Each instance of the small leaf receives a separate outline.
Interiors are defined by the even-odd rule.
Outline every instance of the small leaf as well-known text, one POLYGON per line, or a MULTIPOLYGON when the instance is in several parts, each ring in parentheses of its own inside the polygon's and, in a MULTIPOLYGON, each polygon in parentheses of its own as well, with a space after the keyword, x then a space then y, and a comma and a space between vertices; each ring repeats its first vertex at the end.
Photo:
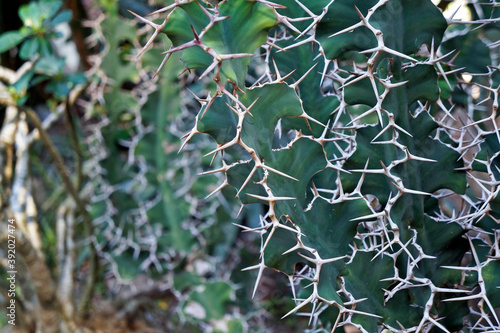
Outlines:
POLYGON ((38 4, 34 2, 31 3, 26 5, 21 6, 18 12, 18 14, 22 21, 25 26, 30 27, 38 27, 41 22, 39 22, 40 14, 41 14, 39 8, 38 4))
POLYGON ((40 44, 40 39, 35 37, 28 40, 23 43, 20 50, 19 55, 23 60, 28 60, 34 56, 37 52, 39 48, 40 44))
POLYGON ((39 52, 41 56, 48 56, 53 55, 53 50, 51 45, 48 39, 46 38, 40 38, 39 41, 40 44, 39 48, 39 52))
POLYGON ((87 80, 85 75, 82 73, 75 73, 67 76, 67 80, 72 83, 74 84, 72 85, 84 84, 86 81, 87 80))
POLYGON ((72 17, 72 12, 69 10, 64 10, 59 13, 53 18, 48 26, 48 28, 52 28, 60 24, 65 23, 70 21, 72 17))
POLYGON ((49 76, 54 76, 59 73, 63 71, 64 67, 64 59, 62 58, 57 58, 54 56, 50 56, 46 57, 42 57, 36 64, 34 68, 34 69, 37 74, 41 74, 49 76))
POLYGON ((43 19, 49 18, 54 16, 60 9, 62 6, 62 2, 59 0, 44 0, 39 3, 39 8, 40 12, 42 15, 43 19))
POLYGON ((0 35, 0 53, 2 53, 14 47, 23 41, 26 36, 27 35, 19 31, 10 31, 0 35))
POLYGON ((15 82, 13 86, 15 89, 18 95, 23 95, 28 88, 32 77, 33 77, 34 73, 33 71, 28 71, 17 81, 15 82))

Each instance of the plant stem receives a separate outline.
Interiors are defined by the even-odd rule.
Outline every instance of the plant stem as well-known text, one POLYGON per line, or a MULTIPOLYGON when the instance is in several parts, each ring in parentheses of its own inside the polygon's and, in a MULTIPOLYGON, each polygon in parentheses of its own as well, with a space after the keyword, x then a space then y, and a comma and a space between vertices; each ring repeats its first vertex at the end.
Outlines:
MULTIPOLYGON (((77 209, 83 218, 85 235, 90 239, 93 234, 93 229, 92 220, 86 209, 85 201, 81 198, 70 177, 68 169, 65 167, 64 162, 49 136, 43 127, 39 118, 35 112, 31 109, 25 107, 21 108, 26 112, 28 118, 38 131, 42 142, 48 151, 62 179, 64 185, 76 204, 77 209)), ((84 290, 77 308, 77 317, 82 318, 86 317, 91 299, 93 295, 97 278, 98 264, 98 259, 96 250, 91 240, 89 246, 90 255, 89 258, 89 272, 84 290)))

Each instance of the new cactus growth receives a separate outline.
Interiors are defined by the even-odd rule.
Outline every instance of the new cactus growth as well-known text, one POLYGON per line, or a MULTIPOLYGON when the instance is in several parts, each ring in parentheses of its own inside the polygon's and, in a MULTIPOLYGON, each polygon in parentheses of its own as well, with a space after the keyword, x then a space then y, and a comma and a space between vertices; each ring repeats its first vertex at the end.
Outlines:
POLYGON ((299 311, 310 316, 312 326, 319 331, 337 331, 349 323, 365 333, 387 329, 393 332, 483 332, 500 330, 500 258, 499 235, 500 202, 497 196, 500 188, 498 110, 500 86, 498 65, 500 28, 498 3, 480 0, 466 7, 473 19, 464 22, 445 17, 431 0, 326 0, 304 1, 229 0, 209 3, 178 1, 155 12, 164 19, 160 25, 140 16, 140 20, 156 30, 141 54, 161 32, 173 42, 158 70, 177 51, 188 69, 199 69, 200 78, 213 78, 215 91, 200 100, 202 105, 193 129, 186 136, 185 146, 195 134, 206 133, 217 143, 210 155, 226 152, 220 166, 206 173, 222 173, 226 177, 220 188, 233 185, 243 206, 262 202, 268 207, 259 228, 242 227, 262 237, 259 262, 248 268, 258 270, 257 285, 266 266, 288 275, 297 306, 283 316, 299 311))

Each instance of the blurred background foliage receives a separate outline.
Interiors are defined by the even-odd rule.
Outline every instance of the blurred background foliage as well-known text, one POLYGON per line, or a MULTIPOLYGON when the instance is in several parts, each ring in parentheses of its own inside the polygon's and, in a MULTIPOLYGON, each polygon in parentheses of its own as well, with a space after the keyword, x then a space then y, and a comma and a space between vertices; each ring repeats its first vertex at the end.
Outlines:
MULTIPOLYGON (((157 50, 137 57, 138 51, 152 33, 126 10, 144 15, 166 5, 172 1, 41 0, 0 2, 0 189, 0 214, 3 234, 8 218, 15 218, 17 226, 17 326, 8 325, 4 315, 0 320, 3 332, 292 332, 303 330, 307 324, 298 317, 276 322, 276 310, 293 304, 292 299, 276 297, 289 292, 288 280, 272 272, 266 272, 256 297, 251 298, 255 274, 240 270, 251 263, 259 248, 258 238, 241 232, 231 222, 254 227, 259 223, 260 206, 248 207, 239 214, 234 189, 226 188, 206 199, 221 180, 215 175, 196 176, 215 161, 202 155, 212 150, 206 137, 194 138, 179 156, 180 138, 190 129, 200 105, 184 87, 202 96, 212 83, 197 79, 197 73, 183 72, 181 60, 171 61, 155 77, 156 65, 164 59, 157 50)), ((1 279, 0 307, 4 310, 8 300, 6 278, 1 279)), ((6 242, 1 242, 1 275, 6 277, 6 242)), ((159 43, 158 50, 168 48, 170 41, 165 37, 159 43)))

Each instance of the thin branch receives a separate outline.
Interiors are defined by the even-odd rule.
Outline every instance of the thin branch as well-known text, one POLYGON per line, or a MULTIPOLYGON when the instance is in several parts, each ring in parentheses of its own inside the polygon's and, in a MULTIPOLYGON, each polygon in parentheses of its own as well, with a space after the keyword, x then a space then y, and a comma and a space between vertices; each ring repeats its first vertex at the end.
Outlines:
MULTIPOLYGON (((84 200, 80 197, 70 177, 68 169, 65 167, 64 162, 49 136, 43 127, 38 115, 31 109, 26 107, 22 107, 28 118, 38 131, 42 142, 48 151, 62 179, 64 185, 66 189, 75 202, 78 211, 83 218, 85 234, 90 240, 93 234, 93 230, 92 219, 86 209, 84 200)), ((90 302, 93 295, 97 279, 98 261, 97 252, 91 240, 89 246, 90 253, 89 256, 89 275, 77 309, 77 316, 81 318, 86 317, 90 302)))

